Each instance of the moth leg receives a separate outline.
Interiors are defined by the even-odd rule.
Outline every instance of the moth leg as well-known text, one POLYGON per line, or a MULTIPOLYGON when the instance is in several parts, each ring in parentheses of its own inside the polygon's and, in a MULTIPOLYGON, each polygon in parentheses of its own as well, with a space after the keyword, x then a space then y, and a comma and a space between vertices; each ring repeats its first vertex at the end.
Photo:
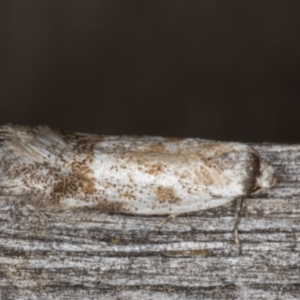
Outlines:
POLYGON ((235 242, 238 248, 238 252, 241 256, 242 252, 242 247, 238 232, 238 226, 240 222, 241 215, 243 204, 244 198, 239 198, 238 200, 237 198, 237 203, 235 217, 234 232, 235 242))
POLYGON ((157 231, 163 227, 163 225, 170 221, 170 220, 175 218, 180 214, 178 213, 173 213, 175 214, 170 214, 170 215, 164 218, 164 220, 157 224, 156 228, 156 232, 157 231))

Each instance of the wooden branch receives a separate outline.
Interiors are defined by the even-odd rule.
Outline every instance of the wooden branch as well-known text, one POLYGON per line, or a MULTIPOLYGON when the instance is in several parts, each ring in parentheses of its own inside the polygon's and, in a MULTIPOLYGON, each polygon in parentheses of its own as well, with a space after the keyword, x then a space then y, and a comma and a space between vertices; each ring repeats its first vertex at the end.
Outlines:
POLYGON ((234 241, 235 203, 204 211, 179 216, 167 223, 158 232, 155 227, 165 217, 151 217, 133 216, 85 211, 51 213, 47 215, 30 210, 22 206, 12 206, 8 196, 0 198, 0 299, 299 299, 300 291, 300 204, 299 200, 300 186, 300 145, 278 145, 264 144, 252 146, 276 169, 277 186, 245 199, 239 226, 239 233, 242 244, 243 254, 239 255, 234 241))

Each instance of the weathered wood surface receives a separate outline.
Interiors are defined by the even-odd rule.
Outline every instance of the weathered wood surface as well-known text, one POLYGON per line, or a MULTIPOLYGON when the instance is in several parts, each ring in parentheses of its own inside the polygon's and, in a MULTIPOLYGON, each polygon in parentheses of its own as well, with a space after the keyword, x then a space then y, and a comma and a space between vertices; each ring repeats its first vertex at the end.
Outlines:
POLYGON ((180 216, 164 225, 160 230, 156 232, 156 226, 164 217, 140 217, 94 212, 86 212, 60 213, 45 215, 20 207, 16 209, 10 206, 10 198, 0 198, 0 299, 269 299, 300 299, 300 146, 274 145, 253 145, 265 159, 276 168, 277 185, 269 190, 245 199, 239 229, 243 252, 240 256, 234 241, 233 227, 235 220, 235 203, 211 210, 180 216))

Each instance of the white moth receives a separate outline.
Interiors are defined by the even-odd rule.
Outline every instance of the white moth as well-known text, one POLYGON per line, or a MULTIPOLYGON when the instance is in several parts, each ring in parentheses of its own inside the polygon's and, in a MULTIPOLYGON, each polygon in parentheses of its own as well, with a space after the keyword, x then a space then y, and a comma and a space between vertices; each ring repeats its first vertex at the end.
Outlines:
POLYGON ((273 168, 260 159, 259 154, 250 146, 238 143, 217 142, 199 139, 180 139, 140 136, 100 136, 53 131, 46 127, 2 126, 0 130, 0 195, 7 195, 21 199, 33 207, 51 210, 68 210, 82 208, 90 208, 101 211, 143 215, 167 215, 184 213, 207 209, 223 205, 238 198, 247 196, 258 189, 271 187, 275 182, 273 168))

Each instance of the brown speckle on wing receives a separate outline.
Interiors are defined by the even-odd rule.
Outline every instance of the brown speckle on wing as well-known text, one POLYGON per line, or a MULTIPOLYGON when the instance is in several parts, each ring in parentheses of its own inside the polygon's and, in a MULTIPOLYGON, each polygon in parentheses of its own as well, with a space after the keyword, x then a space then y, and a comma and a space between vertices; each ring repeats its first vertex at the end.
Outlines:
POLYGON ((160 163, 146 163, 145 165, 146 169, 145 172, 154 176, 158 175, 159 173, 163 171, 163 165, 160 163))
POLYGON ((168 187, 159 186, 156 191, 156 195, 159 202, 177 203, 180 202, 180 199, 177 197, 176 196, 173 189, 168 187))

